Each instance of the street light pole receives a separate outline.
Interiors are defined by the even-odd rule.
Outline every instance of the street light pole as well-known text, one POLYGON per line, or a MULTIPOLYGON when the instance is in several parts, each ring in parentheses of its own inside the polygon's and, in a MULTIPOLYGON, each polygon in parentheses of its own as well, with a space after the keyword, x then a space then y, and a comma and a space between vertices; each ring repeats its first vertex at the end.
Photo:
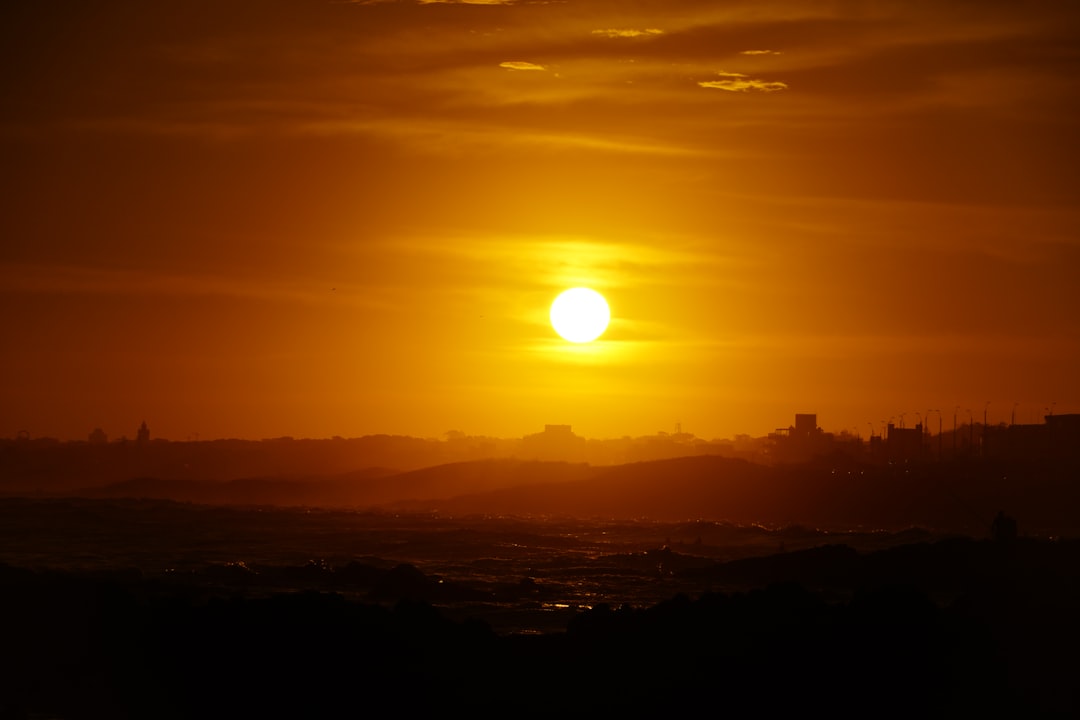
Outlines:
POLYGON ((968 408, 968 455, 975 451, 975 416, 972 415, 971 408, 968 408))
POLYGON ((939 452, 938 457, 940 463, 942 461, 943 449, 942 426, 942 417, 940 409, 936 410, 939 416, 939 452))
POLYGON ((920 433, 919 453, 920 459, 923 451, 924 441, 924 429, 923 424, 922 417, 920 413, 916 412, 917 421, 917 427, 920 433))
POLYGON ((958 431, 957 418, 957 414, 960 407, 958 404, 954 409, 953 438, 953 458, 955 459, 957 455, 958 431))
POLYGON ((930 433, 928 427, 929 417, 930 413, 936 412, 939 416, 939 447, 938 460, 941 461, 941 415, 940 410, 932 409, 928 409, 924 418, 924 423, 927 427, 925 428, 926 434, 929 438, 930 433))

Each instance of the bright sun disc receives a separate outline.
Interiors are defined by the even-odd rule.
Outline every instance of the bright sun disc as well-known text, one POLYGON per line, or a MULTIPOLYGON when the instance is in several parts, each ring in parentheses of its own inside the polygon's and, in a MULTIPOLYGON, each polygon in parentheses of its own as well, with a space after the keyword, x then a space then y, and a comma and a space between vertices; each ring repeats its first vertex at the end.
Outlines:
POLYGON ((610 322, 610 310, 603 296, 590 288, 574 288, 562 292, 550 306, 550 321, 556 332, 566 340, 577 343, 585 343, 594 340, 604 332, 610 322))

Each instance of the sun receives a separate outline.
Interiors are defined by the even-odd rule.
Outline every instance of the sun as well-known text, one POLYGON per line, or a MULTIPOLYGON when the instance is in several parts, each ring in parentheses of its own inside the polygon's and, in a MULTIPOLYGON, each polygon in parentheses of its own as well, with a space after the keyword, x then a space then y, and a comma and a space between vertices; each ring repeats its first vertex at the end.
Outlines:
POLYGON ((589 288, 579 287, 565 290, 553 302, 550 309, 550 321, 555 331, 566 340, 576 343, 586 343, 595 340, 606 330, 610 320, 610 312, 608 304, 601 294, 589 288))

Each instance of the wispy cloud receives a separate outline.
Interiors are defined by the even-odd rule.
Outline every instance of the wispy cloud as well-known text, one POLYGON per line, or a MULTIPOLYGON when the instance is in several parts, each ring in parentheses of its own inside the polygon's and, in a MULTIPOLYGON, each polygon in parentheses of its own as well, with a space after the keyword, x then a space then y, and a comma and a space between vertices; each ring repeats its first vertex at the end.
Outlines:
POLYGON ((721 71, 717 73, 722 79, 709 81, 700 81, 698 85, 705 88, 724 90, 734 92, 749 92, 753 91, 766 92, 773 92, 789 88, 786 83, 775 81, 766 81, 750 77, 744 74, 721 71))
POLYGON ((429 4, 460 4, 483 5, 511 5, 516 4, 517 0, 416 0, 418 4, 424 5, 429 4))
POLYGON ((778 55, 783 54, 779 51, 764 49, 759 50, 747 50, 741 51, 741 55, 778 55))
POLYGON ((336 4, 370 5, 387 4, 415 4, 419 5, 436 4, 460 4, 483 5, 510 5, 517 4, 518 0, 336 0, 336 4))
POLYGON ((608 29, 597 29, 592 31, 592 34, 612 38, 625 38, 652 37, 664 34, 663 30, 655 28, 637 29, 617 29, 612 28, 608 29))
POLYGON ((508 61, 500 63, 500 67, 515 71, 543 71, 547 69, 545 66, 535 63, 520 61, 508 61))

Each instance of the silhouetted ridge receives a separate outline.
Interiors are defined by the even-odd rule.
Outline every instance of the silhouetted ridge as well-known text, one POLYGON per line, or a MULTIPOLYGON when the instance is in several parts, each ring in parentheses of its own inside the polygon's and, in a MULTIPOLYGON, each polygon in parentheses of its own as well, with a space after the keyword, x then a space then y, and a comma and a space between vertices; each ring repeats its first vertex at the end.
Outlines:
POLYGON ((995 513, 1004 507, 1025 527, 1046 535, 1080 533, 1080 485, 1074 481, 1078 468, 1057 462, 953 463, 892 466, 866 465, 847 461, 835 465, 826 460, 769 467, 727 457, 704 455, 597 468, 595 474, 568 482, 509 486, 487 492, 435 500, 419 500, 395 504, 399 508, 420 511, 438 510, 459 515, 492 514, 610 518, 648 518, 665 521, 696 519, 726 520, 738 524, 796 525, 837 530, 878 528, 896 531, 915 526, 984 536, 995 513))
POLYGON ((551 461, 525 461, 513 459, 491 459, 444 464, 399 474, 370 483, 362 496, 367 503, 407 503, 411 500, 441 500, 463 495, 496 492, 510 488, 571 482, 593 477, 598 471, 586 465, 551 461))
POLYGON ((716 456, 697 456, 669 460, 651 461, 582 471, 578 477, 560 478, 560 482, 546 481, 443 499, 436 504, 428 502, 405 502, 398 505, 412 510, 437 509, 458 514, 491 514, 626 518, 647 517, 666 520, 694 517, 727 517, 713 514, 752 491, 751 482, 767 470, 744 461, 716 456))
POLYGON ((585 465, 569 463, 495 459, 446 464, 403 473, 374 468, 332 476, 281 476, 251 477, 220 481, 140 477, 96 487, 79 489, 70 494, 74 496, 101 498, 167 499, 208 504, 371 508, 420 500, 428 504, 463 494, 493 491, 526 485, 568 482, 593 476, 597 471, 585 465))
MULTIPOLYGON (((142 475, 103 485, 70 489, 66 483, 35 485, 34 495, 62 492, 72 496, 155 498, 214 504, 355 508, 471 515, 505 515, 592 518, 646 518, 670 522, 696 519, 723 520, 742 525, 801 526, 818 529, 882 529, 895 531, 914 526, 981 536, 988 531, 988 522, 1001 510, 1018 522, 1018 533, 1070 536, 1080 532, 1080 483, 1075 482, 1080 466, 1066 459, 970 459, 936 463, 866 464, 845 457, 821 458, 800 464, 758 465, 741 459, 712 455, 695 456, 599 467, 570 463, 499 459, 456 462, 391 473, 377 467, 328 475, 279 473, 228 479, 201 479, 199 471, 185 478, 175 466, 166 475, 142 475)), ((297 452, 288 440, 269 443, 274 452, 291 454, 292 461, 309 456, 320 445, 300 445, 297 452)), ((344 462, 339 445, 331 442, 335 463, 344 462)), ((208 447, 189 451, 206 454, 208 447)))

